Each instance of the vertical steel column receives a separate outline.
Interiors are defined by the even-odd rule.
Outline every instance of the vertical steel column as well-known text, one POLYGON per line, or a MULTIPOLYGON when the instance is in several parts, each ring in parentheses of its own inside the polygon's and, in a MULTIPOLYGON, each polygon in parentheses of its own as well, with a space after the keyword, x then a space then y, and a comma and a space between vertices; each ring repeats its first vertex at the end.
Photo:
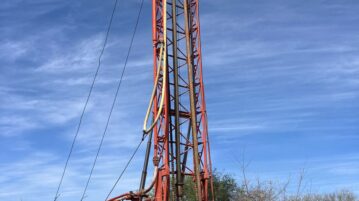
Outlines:
MULTIPOLYGON (((139 190, 140 192, 144 190, 146 182, 147 172, 149 159, 151 147, 152 147, 152 140, 153 132, 151 132, 148 137, 148 140, 146 149, 145 158, 143 166, 143 169, 141 177, 140 186, 139 190)), ((139 199, 142 200, 142 198, 139 199)))
POLYGON ((199 158, 198 147, 197 124, 197 115, 195 99, 194 75, 192 59, 192 47, 191 29, 189 21, 190 20, 189 9, 187 0, 184 0, 184 7, 185 27, 186 43, 187 55, 188 77, 190 97, 190 115, 193 144, 193 162, 194 168, 195 180, 197 191, 197 197, 198 201, 202 201, 202 191, 201 184, 200 169, 199 158))
POLYGON ((173 58, 173 63, 174 91, 174 99, 175 121, 175 138, 176 146, 175 151, 176 151, 175 155, 176 165, 176 201, 180 201, 182 196, 182 188, 183 184, 182 179, 183 178, 181 170, 181 149, 180 142, 181 144, 180 128, 179 105, 180 100, 179 99, 179 80, 178 74, 179 76, 178 63, 178 46, 177 39, 178 41, 177 32, 177 0, 172 0, 172 36, 173 58))

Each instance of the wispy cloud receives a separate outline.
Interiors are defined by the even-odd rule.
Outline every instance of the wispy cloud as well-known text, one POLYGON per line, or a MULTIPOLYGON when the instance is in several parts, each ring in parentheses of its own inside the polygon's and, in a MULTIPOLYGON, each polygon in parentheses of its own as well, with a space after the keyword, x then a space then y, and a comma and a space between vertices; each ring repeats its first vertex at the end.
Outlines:
MULTIPOLYGON (((206 90, 212 153, 215 167, 235 174, 239 170, 230 156, 246 147, 253 162, 253 170, 248 175, 286 180, 288 175, 298 173, 307 160, 309 177, 326 191, 339 187, 352 187, 357 185, 356 152, 352 142, 357 139, 359 87, 358 30, 353 22, 357 20, 356 5, 312 2, 307 6, 291 1, 278 3, 223 1, 219 10, 218 1, 209 0, 201 4, 202 39, 206 90), (337 156, 331 157, 335 151, 337 156)), ((5 0, 0 7, 1 38, 0 49, 0 122, 0 141, 6 150, 2 150, 0 171, 7 174, 0 174, 0 199, 50 200, 55 191, 67 152, 72 140, 97 63, 98 56, 103 40, 103 33, 111 2, 100 5, 93 1, 71 3, 46 0, 30 2, 5 0)), ((153 80, 152 61, 151 27, 148 20, 142 20, 142 29, 138 32, 120 93, 90 189, 87 200, 102 200, 123 167, 130 153, 141 137, 141 127, 153 80)), ((90 103, 87 110, 65 181, 61 196, 64 201, 78 199, 102 134, 127 50, 135 2, 125 2, 117 15, 90 103)), ((140 153, 117 190, 119 192, 136 189, 142 160, 140 153)), ((150 18, 150 4, 146 3, 143 19, 150 18)))

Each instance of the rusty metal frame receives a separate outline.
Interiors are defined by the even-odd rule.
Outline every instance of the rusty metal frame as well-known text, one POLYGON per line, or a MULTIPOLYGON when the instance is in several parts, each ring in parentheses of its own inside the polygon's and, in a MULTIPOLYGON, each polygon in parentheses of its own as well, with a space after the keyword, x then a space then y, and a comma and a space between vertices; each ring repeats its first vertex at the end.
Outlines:
POLYGON ((214 194, 212 175, 212 165, 211 160, 204 89, 199 16, 199 0, 152 0, 152 30, 154 71, 154 80, 159 72, 159 82, 154 84, 157 88, 153 99, 152 116, 160 115, 152 130, 153 134, 153 161, 157 171, 153 183, 153 195, 144 194, 144 177, 138 193, 128 193, 113 200, 125 200, 180 201, 183 197, 183 185, 185 177, 191 176, 197 193, 197 201, 209 201, 209 189, 212 195, 212 201, 214 200, 214 194), (165 45, 165 61, 167 79, 163 82, 164 72, 157 68, 162 66, 157 64, 162 57, 160 43, 165 45), (164 100, 163 105, 159 105, 163 96, 164 100), (158 110, 162 106, 164 110, 158 110))

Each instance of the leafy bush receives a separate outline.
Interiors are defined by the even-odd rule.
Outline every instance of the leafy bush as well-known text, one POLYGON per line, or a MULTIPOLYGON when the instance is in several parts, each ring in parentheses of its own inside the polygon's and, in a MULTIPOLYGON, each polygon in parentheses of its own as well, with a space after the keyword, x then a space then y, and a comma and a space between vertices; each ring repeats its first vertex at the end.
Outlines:
MULTIPOLYGON (((237 192, 239 188, 234 178, 231 176, 227 174, 221 174, 217 172, 216 171, 213 175, 213 180, 214 192, 216 199, 214 200, 219 201, 231 201, 233 197, 236 197, 237 192)), ((193 182, 191 177, 186 177, 185 179, 184 192, 185 192, 184 196, 184 200, 187 201, 195 201, 196 199, 196 194, 194 182, 193 182)), ((208 191, 211 192, 210 188, 208 191)), ((212 195, 209 196, 212 197, 212 195)))

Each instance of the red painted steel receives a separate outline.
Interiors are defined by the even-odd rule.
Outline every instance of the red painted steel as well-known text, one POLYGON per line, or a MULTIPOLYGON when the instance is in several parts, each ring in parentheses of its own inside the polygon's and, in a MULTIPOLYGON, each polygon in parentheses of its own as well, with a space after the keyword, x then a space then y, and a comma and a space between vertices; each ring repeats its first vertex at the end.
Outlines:
POLYGON ((160 116, 153 129, 153 164, 157 168, 153 183, 147 190, 141 190, 135 193, 127 193, 112 199, 109 201, 130 200, 148 200, 157 201, 182 200, 186 192, 182 192, 184 180, 193 182, 197 195, 197 200, 204 201, 214 200, 213 195, 212 166, 210 152, 205 96, 204 90, 199 13, 199 0, 152 0, 152 37, 153 43, 154 77, 155 81, 159 71, 159 80, 155 85, 156 89, 153 102, 152 111, 153 117, 160 116), (164 60, 166 70, 166 80, 164 76, 164 71, 159 69, 164 60), (161 98, 164 97, 163 110, 160 110, 161 98), (171 9, 172 3, 176 3, 175 12, 171 9), (181 179, 175 179, 176 175, 180 171, 181 179), (180 158, 176 157, 176 150, 180 152, 180 158), (191 93, 193 96, 194 106, 191 102, 191 93), (176 107, 179 115, 176 119, 176 107), (180 139, 180 143, 176 143, 176 139, 180 139), (172 16, 176 15, 175 22, 172 16), (179 102, 175 103, 176 97, 179 102), (196 178, 200 179, 198 184, 196 178), (164 52, 160 51, 164 47, 164 52))

